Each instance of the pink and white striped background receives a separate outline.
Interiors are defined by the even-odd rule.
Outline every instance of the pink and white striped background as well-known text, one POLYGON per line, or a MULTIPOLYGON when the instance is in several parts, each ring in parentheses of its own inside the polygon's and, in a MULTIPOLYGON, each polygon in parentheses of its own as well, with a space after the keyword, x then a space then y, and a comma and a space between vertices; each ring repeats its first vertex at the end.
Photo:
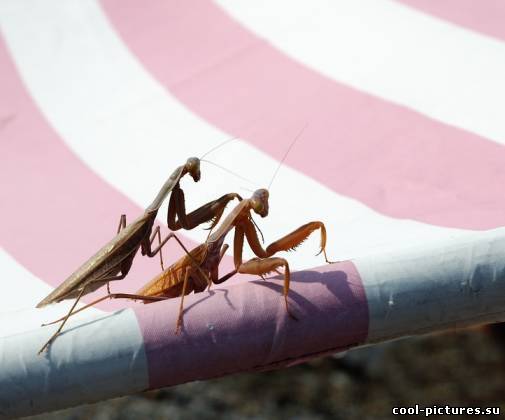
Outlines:
MULTIPOLYGON (((0 256, 3 292, 0 298, 0 336, 4 337, 65 312, 66 305, 57 305, 40 314, 31 308, 114 234, 121 212, 130 220, 140 214, 173 169, 192 155, 198 156, 230 136, 241 138, 208 157, 256 182, 256 186, 267 186, 275 167, 293 138, 306 122, 308 126, 272 185, 271 216, 261 222, 267 243, 309 220, 323 220, 329 229, 329 256, 342 260, 388 248, 409 246, 505 225, 505 115, 505 4, 499 0, 473 1, 438 0, 306 2, 176 1, 91 0, 64 2, 0 1, 0 177, 1 181, 0 256)), ((201 183, 183 180, 190 209, 225 192, 240 191, 243 182, 208 165, 203 167, 201 183)), ((113 285, 113 290, 132 292, 159 270, 158 261, 137 257, 128 279, 113 285)), ((289 258, 295 268, 313 267, 323 262, 313 256, 318 241, 315 237, 289 258)), ((189 247, 204 239, 205 232, 181 232, 189 247)), ((102 303, 96 311, 108 311, 136 304, 114 301, 102 303)), ((181 252, 172 244, 165 253, 167 261, 176 258, 181 252)), ((223 273, 232 265, 230 257, 224 262, 223 273)))

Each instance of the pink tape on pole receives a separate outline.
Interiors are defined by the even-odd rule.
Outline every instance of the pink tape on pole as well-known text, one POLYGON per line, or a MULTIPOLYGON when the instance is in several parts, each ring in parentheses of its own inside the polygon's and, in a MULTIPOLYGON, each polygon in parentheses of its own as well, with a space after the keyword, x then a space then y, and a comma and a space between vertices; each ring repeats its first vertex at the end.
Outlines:
POLYGON ((235 372, 269 368, 287 364, 292 364, 323 352, 338 351, 364 342, 367 336, 369 320, 368 307, 364 289, 359 273, 351 262, 342 262, 292 274, 289 305, 299 320, 294 320, 287 315, 282 296, 282 279, 247 282, 227 288, 214 286, 211 291, 185 297, 184 329, 177 335, 173 334, 180 301, 178 298, 134 308, 143 336, 148 365, 150 388, 156 388, 186 382, 191 380, 212 378, 235 372))

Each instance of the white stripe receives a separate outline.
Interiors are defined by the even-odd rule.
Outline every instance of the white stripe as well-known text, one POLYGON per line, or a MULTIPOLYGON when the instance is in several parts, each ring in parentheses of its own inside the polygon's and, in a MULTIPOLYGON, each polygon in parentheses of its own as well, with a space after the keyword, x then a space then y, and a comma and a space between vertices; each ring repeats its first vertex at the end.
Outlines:
MULTIPOLYGON (((0 259, 2 290, 0 297, 0 338, 21 334, 30 331, 40 329, 41 323, 51 322, 66 314, 73 304, 73 300, 61 302, 57 305, 50 305, 40 309, 35 308, 37 304, 52 291, 52 287, 28 271, 2 249, 0 249, 0 259)), ((74 315, 77 320, 104 313, 100 309, 91 308, 85 312, 74 315)), ((85 304, 79 304, 79 308, 85 304)))
POLYGON ((505 261, 503 257, 505 250, 505 227, 485 232, 471 233, 456 241, 447 240, 410 250, 392 253, 388 252, 369 258, 358 258, 355 263, 364 285, 368 303, 370 320, 368 342, 377 342, 409 335, 413 335, 459 327, 505 321, 505 261))
MULTIPOLYGON (((21 310, 21 309, 34 308, 43 297, 51 292, 52 288, 45 282, 39 279, 13 259, 4 249, 0 248, 0 259, 2 291, 0 295, 0 316, 5 313, 21 310)), ((0 337, 4 335, 1 332, 5 322, 0 322, 0 337)))
POLYGON ((141 334, 133 311, 129 309, 112 314, 103 315, 98 323, 96 316, 84 324, 80 321, 71 318, 64 334, 57 338, 46 353, 38 356, 37 352, 49 337, 54 327, 41 328, 18 335, 0 339, 0 418, 7 418, 30 415, 50 410, 76 405, 84 401, 88 403, 130 393, 139 392, 148 388, 147 363, 141 334))
POLYGON ((505 108, 505 43, 424 14, 393 1, 385 0, 317 0, 309 2, 301 0, 270 1, 216 0, 236 20, 293 58, 335 80, 413 109, 442 122, 460 127, 501 143, 505 143, 505 120, 502 113, 505 108))
MULTIPOLYGON (((41 110, 71 148, 91 167, 106 180, 144 206, 150 202, 167 175, 190 155, 200 155, 227 136, 187 110, 146 72, 113 31, 98 5, 90 0, 59 2, 17 0, 0 4, 4 34, 24 82, 41 110)), ((268 243, 311 219, 327 222, 329 237, 328 253, 334 259, 343 259, 372 252, 385 246, 421 243, 455 234, 459 231, 434 227, 411 221, 391 219, 378 214, 357 201, 338 195, 312 179, 288 167, 283 167, 273 185, 270 216, 260 221, 268 243)), ((229 145, 209 157, 246 176, 254 176, 260 185, 265 186, 278 163, 245 142, 239 141, 229 145)), ((226 192, 238 191, 244 183, 207 165, 202 170, 202 180, 198 186, 187 180, 183 180, 183 187, 187 189, 188 209, 226 192)), ((315 234, 310 242, 289 257, 293 268, 313 267, 323 260, 313 257, 318 248, 318 239, 315 234)), ((292 122, 290 131, 278 135, 288 145, 300 127, 297 122, 292 122)), ((196 229, 185 234, 198 241, 205 240, 206 233, 196 229)))

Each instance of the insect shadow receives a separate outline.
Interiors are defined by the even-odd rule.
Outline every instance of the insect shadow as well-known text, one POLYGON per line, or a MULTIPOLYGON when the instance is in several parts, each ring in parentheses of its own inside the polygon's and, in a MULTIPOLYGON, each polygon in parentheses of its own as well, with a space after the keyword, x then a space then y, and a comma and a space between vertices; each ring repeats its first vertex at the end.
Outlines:
MULTIPOLYGON (((351 282, 348 275, 345 271, 338 270, 323 272, 312 270, 303 270, 292 273, 291 278, 291 282, 307 283, 319 283, 325 286, 328 291, 340 302, 346 302, 346 306, 351 305, 355 302, 357 303, 358 299, 355 293, 350 289, 351 282)), ((297 304, 298 309, 305 313, 312 313, 321 311, 318 307, 298 292, 290 288, 289 293, 289 299, 297 304)), ((283 276, 279 275, 271 277, 265 281, 261 280, 254 280, 253 283, 270 289, 282 294, 283 288, 281 284, 271 282, 270 280, 282 280, 283 276)))

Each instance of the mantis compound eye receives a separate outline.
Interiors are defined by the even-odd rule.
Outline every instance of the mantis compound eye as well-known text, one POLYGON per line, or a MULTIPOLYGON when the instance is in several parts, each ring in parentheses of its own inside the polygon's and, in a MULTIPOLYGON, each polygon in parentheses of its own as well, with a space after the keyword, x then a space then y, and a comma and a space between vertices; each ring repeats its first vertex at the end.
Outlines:
POLYGON ((252 207, 255 213, 260 215, 262 217, 266 217, 268 214, 268 205, 265 205, 262 201, 258 200, 253 200, 253 202, 252 207))
POLYGON ((266 189, 259 189, 254 192, 252 198, 252 207, 255 212, 265 218, 268 214, 268 200, 269 194, 266 189))

